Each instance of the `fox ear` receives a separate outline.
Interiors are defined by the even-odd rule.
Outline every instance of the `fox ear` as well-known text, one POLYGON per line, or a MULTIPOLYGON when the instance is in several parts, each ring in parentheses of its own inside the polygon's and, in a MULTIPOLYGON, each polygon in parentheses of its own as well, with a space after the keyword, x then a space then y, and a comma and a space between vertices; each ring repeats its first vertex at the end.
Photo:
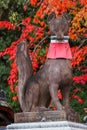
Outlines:
POLYGON ((49 22, 56 18, 56 16, 54 12, 52 12, 52 13, 48 15, 47 20, 48 23, 51 23, 49 22))
POLYGON ((65 11, 62 15, 62 17, 66 19, 69 24, 70 24, 71 20, 71 16, 66 12, 65 11))

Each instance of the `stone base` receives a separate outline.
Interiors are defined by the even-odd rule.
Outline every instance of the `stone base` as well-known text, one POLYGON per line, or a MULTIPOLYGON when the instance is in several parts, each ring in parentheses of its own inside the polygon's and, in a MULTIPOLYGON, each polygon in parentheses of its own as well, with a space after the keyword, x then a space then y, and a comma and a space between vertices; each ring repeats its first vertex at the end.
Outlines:
POLYGON ((82 124, 80 123, 76 123, 68 121, 52 121, 54 122, 51 121, 49 122, 37 122, 33 123, 35 122, 31 123, 18 123, 12 124, 7 126, 7 130, 87 130, 87 125, 82 124))
POLYGON ((78 113, 77 112, 73 113, 70 113, 68 116, 64 110, 58 110, 56 111, 48 111, 34 112, 28 112, 16 113, 14 116, 14 122, 17 123, 32 122, 48 121, 65 121, 66 120, 74 122, 79 122, 79 118, 80 120, 78 113))

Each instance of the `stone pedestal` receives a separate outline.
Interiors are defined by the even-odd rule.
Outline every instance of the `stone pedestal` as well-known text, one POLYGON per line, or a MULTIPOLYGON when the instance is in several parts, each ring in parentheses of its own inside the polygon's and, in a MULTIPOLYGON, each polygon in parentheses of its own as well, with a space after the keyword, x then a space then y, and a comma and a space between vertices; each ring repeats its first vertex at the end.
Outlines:
POLYGON ((7 130, 87 130, 87 125, 82 124, 78 123, 76 123, 68 121, 52 121, 54 122, 50 121, 48 122, 40 122, 26 123, 18 123, 12 124, 7 126, 7 130))
POLYGON ((79 117, 77 113, 72 114, 72 113, 67 116, 66 112, 64 110, 60 111, 59 110, 57 111, 49 111, 33 112, 16 113, 14 116, 14 122, 15 120, 14 124, 9 125, 7 126, 7 130, 87 130, 87 125, 86 125, 79 123, 75 123, 79 121, 79 117))
POLYGON ((58 110, 56 111, 47 111, 33 112, 16 113, 14 116, 14 122, 17 123, 32 122, 48 121, 65 121, 66 120, 74 122, 79 122, 79 116, 77 112, 71 113, 67 116, 66 112, 63 110, 58 110))

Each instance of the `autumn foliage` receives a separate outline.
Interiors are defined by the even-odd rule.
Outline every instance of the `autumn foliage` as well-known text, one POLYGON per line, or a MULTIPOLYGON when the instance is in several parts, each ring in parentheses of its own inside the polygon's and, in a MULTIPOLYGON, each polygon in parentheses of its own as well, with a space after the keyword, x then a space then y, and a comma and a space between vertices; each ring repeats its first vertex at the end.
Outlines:
POLYGON ((70 13, 71 14, 75 15, 75 16, 72 21, 71 24, 71 28, 70 26, 69 32, 70 38, 75 40, 76 39, 80 37, 82 35, 87 31, 87 5, 82 8, 76 9, 78 10, 74 9, 76 10, 73 9, 70 13))

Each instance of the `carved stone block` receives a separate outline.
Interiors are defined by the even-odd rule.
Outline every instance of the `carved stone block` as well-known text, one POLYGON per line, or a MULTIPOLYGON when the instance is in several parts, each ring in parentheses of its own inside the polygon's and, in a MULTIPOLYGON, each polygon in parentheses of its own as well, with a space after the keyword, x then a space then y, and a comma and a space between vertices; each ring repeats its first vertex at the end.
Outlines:
POLYGON ((75 122, 79 122, 79 117, 77 113, 73 114, 74 115, 69 115, 67 116, 66 112, 63 110, 59 111, 61 110, 56 110, 58 111, 48 111, 34 112, 27 112, 17 113, 14 115, 14 119, 15 123, 30 122, 36 122, 43 121, 41 122, 46 121, 62 121, 67 120, 75 122))

